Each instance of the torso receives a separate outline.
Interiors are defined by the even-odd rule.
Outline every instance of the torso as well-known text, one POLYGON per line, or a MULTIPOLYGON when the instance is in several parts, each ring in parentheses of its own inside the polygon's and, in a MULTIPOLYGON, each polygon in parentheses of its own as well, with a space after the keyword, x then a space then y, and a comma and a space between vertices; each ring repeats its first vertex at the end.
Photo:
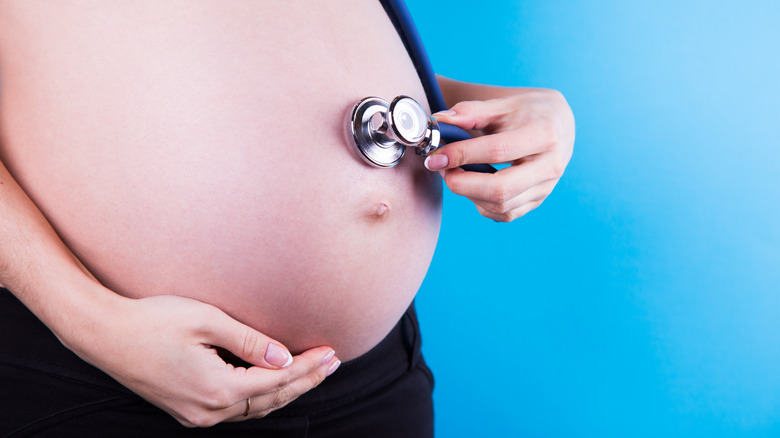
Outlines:
POLYGON ((343 360, 358 356, 382 339, 411 302, 427 270, 437 240, 441 213, 441 189, 438 176, 425 171, 420 158, 411 153, 395 169, 370 169, 349 149, 343 134, 344 113, 359 99, 371 94, 388 99, 403 93, 425 102, 424 93, 411 61, 379 2, 360 0, 332 2, 282 2, 194 0, 114 2, 84 1, 61 3, 18 0, 0 2, 0 157, 78 257, 107 287, 132 298, 172 293, 205 301, 286 344, 294 353, 317 345, 332 345, 343 360))

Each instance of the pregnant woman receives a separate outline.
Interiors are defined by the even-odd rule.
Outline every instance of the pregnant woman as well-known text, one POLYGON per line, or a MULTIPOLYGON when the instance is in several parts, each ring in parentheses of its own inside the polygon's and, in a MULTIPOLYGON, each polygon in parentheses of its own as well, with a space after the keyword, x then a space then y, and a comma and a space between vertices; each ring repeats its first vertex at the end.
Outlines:
MULTIPOLYGON (((0 385, 4 392, 0 428, 3 435, 70 436, 174 436, 209 431, 222 435, 271 431, 277 436, 429 436, 432 432, 431 377, 421 357, 412 301, 427 271, 437 240, 441 215, 441 179, 456 193, 472 198, 482 215, 501 221, 513 220, 539 205, 553 188, 570 158, 574 137, 573 118, 565 101, 556 91, 489 87, 439 79, 449 109, 436 119, 486 135, 444 146, 425 162, 411 153, 394 169, 368 167, 348 147, 343 132, 343 114, 367 94, 389 98, 403 94, 427 103, 421 79, 382 3, 360 0, 333 2, 282 2, 187 0, 125 2, 5 0, 0 3, 0 288, 0 385), (510 162, 511 166, 491 175, 462 171, 461 164, 510 162)), ((479 352, 452 352, 455 364, 487 365, 479 352)))

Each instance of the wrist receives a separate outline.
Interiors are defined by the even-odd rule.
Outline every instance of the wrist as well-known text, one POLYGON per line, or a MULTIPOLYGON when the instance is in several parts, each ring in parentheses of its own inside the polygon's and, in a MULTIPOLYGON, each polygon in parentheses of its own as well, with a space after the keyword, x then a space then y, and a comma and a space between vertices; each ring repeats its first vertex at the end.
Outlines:
POLYGON ((92 278, 80 272, 74 272, 72 276, 47 276, 36 280, 34 293, 25 294, 25 304, 53 333, 65 346, 84 359, 88 360, 88 348, 110 327, 111 321, 115 322, 123 302, 130 300, 108 289, 92 278))

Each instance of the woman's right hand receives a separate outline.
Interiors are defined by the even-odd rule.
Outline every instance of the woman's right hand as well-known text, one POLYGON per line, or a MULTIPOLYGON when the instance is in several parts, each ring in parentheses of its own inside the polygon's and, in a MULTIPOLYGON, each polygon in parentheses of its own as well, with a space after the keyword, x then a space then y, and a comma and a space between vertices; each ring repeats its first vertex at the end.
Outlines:
POLYGON ((339 366, 340 362, 329 347, 313 348, 293 358, 282 344, 233 319, 216 307, 192 299, 175 296, 157 296, 140 299, 121 298, 104 317, 89 323, 94 326, 78 332, 74 339, 63 339, 64 343, 81 357, 104 371, 129 389, 170 414, 187 427, 204 427, 225 421, 239 421, 249 418, 258 418, 282 407, 319 384, 339 366), (247 368, 235 367, 225 362, 218 354, 215 347, 221 347, 254 366, 247 368), (244 416, 250 396, 251 406, 248 416, 244 416))

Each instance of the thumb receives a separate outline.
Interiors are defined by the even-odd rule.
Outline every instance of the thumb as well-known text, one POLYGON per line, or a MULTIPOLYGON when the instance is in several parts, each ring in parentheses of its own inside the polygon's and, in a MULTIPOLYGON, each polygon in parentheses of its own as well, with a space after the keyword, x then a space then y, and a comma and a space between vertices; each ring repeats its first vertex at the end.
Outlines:
POLYGON ((211 338, 209 342, 215 345, 226 349, 241 359, 251 364, 270 369, 283 368, 290 366, 293 361, 293 356, 283 344, 237 321, 226 314, 219 312, 220 316, 212 319, 208 332, 211 338))

